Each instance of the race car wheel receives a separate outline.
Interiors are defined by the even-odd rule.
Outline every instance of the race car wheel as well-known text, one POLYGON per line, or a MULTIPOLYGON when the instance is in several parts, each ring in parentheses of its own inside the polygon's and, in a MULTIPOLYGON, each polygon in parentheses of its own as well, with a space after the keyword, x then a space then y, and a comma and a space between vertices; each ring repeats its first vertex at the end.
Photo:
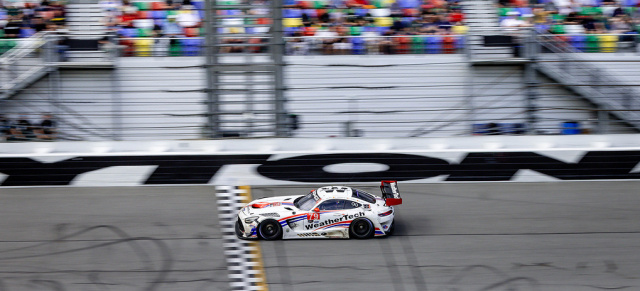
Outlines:
POLYGON ((359 239, 364 239, 372 237, 374 233, 374 228, 372 223, 369 219, 363 218, 358 218, 353 221, 350 225, 350 236, 359 239))
POLYGON ((241 225, 239 220, 236 220, 235 227, 235 233, 237 237, 243 239, 243 233, 241 229, 242 225, 241 225))
POLYGON ((281 237, 282 233, 282 229, 280 225, 277 221, 272 219, 269 219, 264 221, 258 226, 259 234, 263 239, 268 240, 275 240, 281 237))

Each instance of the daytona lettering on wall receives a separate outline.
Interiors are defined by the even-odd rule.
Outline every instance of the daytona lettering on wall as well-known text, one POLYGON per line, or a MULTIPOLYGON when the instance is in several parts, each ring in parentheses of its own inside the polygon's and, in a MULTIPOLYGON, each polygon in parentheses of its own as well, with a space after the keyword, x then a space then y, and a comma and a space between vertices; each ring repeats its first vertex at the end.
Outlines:
MULTIPOLYGON (((224 165, 256 165, 257 172, 260 176, 272 179, 274 183, 291 182, 319 183, 332 182, 374 182, 386 179, 409 181, 442 176, 443 181, 510 181, 519 170, 529 170, 561 180, 628 179, 640 179, 640 173, 635 170, 640 160, 640 151, 571 151, 582 158, 575 163, 569 163, 535 152, 467 152, 459 163, 450 163, 445 160, 423 154, 385 153, 343 153, 339 154, 303 155, 270 161, 271 155, 183 155, 135 156, 81 156, 52 163, 41 162, 27 157, 0 157, 0 172, 6 176, 1 186, 37 186, 72 185, 73 180, 80 175, 115 166, 152 166, 156 168, 140 184, 208 184, 224 165), (385 171, 337 173, 326 171, 327 166, 339 164, 352 164, 356 163, 375 163, 387 166, 385 171)), ((108 183, 109 175, 105 175, 103 184, 108 183)), ((256 175, 253 171, 245 175, 256 175)))

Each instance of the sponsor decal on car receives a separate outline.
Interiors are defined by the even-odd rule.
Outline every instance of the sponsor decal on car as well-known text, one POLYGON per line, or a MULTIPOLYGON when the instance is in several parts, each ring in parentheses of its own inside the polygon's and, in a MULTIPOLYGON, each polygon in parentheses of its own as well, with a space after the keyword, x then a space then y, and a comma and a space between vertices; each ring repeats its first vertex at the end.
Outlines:
POLYGON ((352 220, 356 218, 365 216, 365 212, 360 212, 358 213, 349 215, 349 214, 344 215, 339 217, 335 219, 328 219, 324 221, 317 223, 305 225, 305 228, 308 230, 313 228, 317 228, 330 225, 335 223, 344 222, 342 221, 352 220))
POLYGON ((323 236, 317 233, 298 233, 300 234, 296 234, 300 237, 318 237, 323 236))
POLYGON ((309 223, 313 223, 315 221, 319 221, 320 219, 320 213, 308 213, 307 215, 307 219, 309 223))

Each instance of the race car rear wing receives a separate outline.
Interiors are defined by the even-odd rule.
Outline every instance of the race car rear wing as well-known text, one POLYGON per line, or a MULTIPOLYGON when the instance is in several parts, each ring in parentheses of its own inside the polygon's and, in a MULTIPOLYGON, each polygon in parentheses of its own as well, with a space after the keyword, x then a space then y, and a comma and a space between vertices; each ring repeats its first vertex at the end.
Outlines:
POLYGON ((399 193, 398 187, 397 185, 397 181, 381 181, 381 186, 380 186, 382 194, 382 197, 385 201, 386 205, 391 206, 398 205, 402 204, 402 199, 399 193))

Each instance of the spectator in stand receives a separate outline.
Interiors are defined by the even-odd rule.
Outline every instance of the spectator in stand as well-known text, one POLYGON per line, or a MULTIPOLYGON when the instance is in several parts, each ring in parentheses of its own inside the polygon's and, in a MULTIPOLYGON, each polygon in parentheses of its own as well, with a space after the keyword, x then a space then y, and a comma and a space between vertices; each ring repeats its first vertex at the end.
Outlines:
POLYGON ((27 141, 33 138, 33 128, 26 115, 21 115, 19 119, 13 124, 11 126, 9 130, 10 134, 7 140, 14 141, 27 141))
POLYGON ((200 26, 201 22, 201 20, 197 12, 198 11, 193 10, 193 6, 189 5, 183 5, 182 8, 183 8, 178 15, 176 19, 176 21, 181 27, 186 28, 195 28, 200 26))
POLYGON ((36 31, 34 32, 39 32, 47 30, 48 24, 40 17, 36 17, 32 20, 31 24, 31 28, 32 28, 36 31))
POLYGON ((317 37, 317 42, 321 47, 324 54, 333 54, 333 44, 338 41, 338 34, 335 26, 328 27, 324 26, 316 32, 315 36, 317 37))
POLYGON ((525 21, 518 19, 518 17, 519 13, 514 11, 507 13, 507 18, 501 21, 500 24, 501 27, 510 28, 518 27, 522 27, 526 26, 527 23, 525 21))
POLYGON ((183 31, 176 21, 176 17, 175 15, 171 15, 167 17, 167 21, 165 24, 163 28, 163 32, 165 36, 172 37, 180 37, 183 35, 183 31))
POLYGON ((302 31, 298 31, 294 33, 294 38, 286 42, 286 46, 287 54, 290 55, 304 55, 308 54, 309 49, 309 45, 305 40, 304 35, 302 31))
POLYGON ((20 29, 22 26, 22 16, 21 14, 19 15, 9 15, 8 19, 8 23, 5 25, 4 30, 4 34, 5 38, 18 38, 20 33, 20 29))
POLYGON ((48 113, 43 114, 41 122, 39 127, 34 127, 33 133, 37 139, 44 140, 55 140, 57 137, 57 130, 55 121, 52 119, 52 115, 48 113))

